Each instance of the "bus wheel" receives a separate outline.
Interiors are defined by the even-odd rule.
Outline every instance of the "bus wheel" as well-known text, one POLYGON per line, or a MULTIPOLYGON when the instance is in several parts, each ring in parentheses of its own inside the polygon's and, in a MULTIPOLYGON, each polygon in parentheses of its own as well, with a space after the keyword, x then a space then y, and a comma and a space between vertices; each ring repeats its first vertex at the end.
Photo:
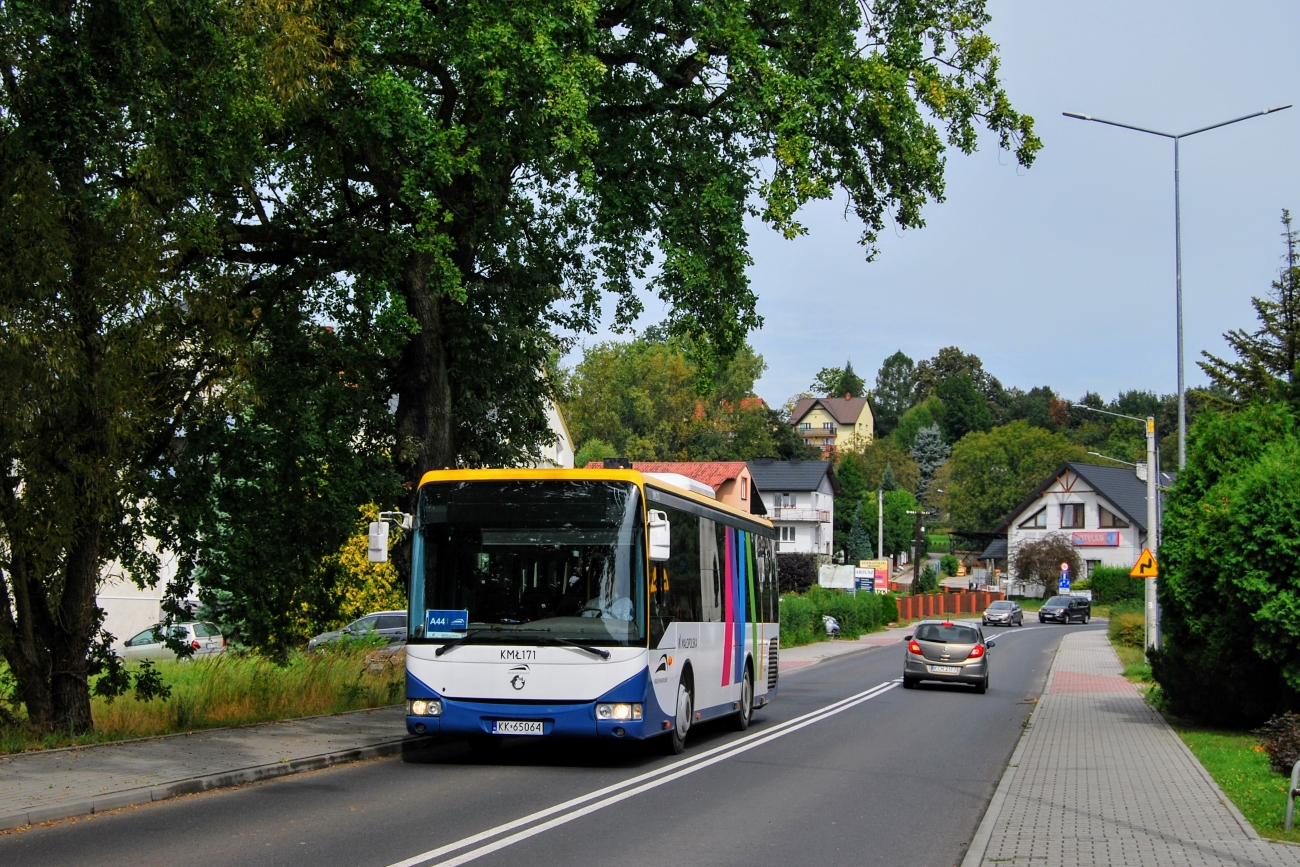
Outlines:
POLYGON ((753 677, 751 668, 747 665, 743 676, 740 703, 740 709, 736 719, 737 728, 741 731, 746 731, 750 726, 753 714, 753 702, 754 696, 753 677))
POLYGON ((685 749, 685 740, 693 719, 693 699, 690 690, 685 682, 679 682, 676 713, 673 727, 667 740, 670 754, 681 754, 685 749))

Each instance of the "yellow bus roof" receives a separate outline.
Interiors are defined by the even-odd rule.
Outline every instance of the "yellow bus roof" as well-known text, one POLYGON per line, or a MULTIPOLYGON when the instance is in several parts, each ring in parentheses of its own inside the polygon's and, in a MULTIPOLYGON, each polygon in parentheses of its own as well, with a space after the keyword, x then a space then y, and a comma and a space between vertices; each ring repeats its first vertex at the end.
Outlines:
POLYGON ((653 486, 729 514, 772 528, 771 522, 764 516, 742 511, 722 502, 674 485, 657 478, 648 479, 641 471, 621 469, 556 469, 505 468, 493 469, 434 470, 424 473, 419 486, 434 482, 510 480, 624 481, 632 483, 643 489, 648 481, 653 486))

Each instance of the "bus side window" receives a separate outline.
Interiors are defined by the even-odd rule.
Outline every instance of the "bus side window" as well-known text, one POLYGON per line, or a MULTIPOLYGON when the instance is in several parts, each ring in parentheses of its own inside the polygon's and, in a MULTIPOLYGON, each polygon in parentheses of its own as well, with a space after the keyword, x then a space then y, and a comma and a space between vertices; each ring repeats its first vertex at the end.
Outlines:
POLYGON ((664 508, 670 523, 670 559, 661 563, 652 563, 651 602, 651 646, 657 646, 668 625, 676 621, 694 622, 700 620, 700 520, 697 516, 670 508, 664 508))
POLYGON ((699 620, 703 622, 722 622, 724 618, 723 583, 723 553, 722 542, 725 526, 709 519, 699 518, 699 559, 700 589, 702 605, 699 620))

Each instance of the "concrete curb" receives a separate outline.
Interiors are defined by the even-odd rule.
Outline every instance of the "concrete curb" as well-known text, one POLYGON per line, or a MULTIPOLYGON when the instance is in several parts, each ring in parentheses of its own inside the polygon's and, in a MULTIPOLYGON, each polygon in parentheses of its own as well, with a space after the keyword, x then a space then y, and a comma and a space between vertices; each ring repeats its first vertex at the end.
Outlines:
POLYGON ((352 762, 414 751, 428 746, 433 740, 432 736, 420 737, 406 737, 374 744, 273 763, 178 780, 154 786, 145 786, 41 808, 0 816, 0 832, 56 820, 100 813, 124 807, 156 802, 179 796, 286 776, 352 762))
POLYGON ((1042 702, 1042 696, 1049 692, 1055 673, 1059 655, 1055 655, 1041 695, 1026 723, 1022 735, 1019 740, 974 837, 961 863, 961 867, 981 867, 993 833, 1012 785, 1017 774, 1035 717, 1042 702))

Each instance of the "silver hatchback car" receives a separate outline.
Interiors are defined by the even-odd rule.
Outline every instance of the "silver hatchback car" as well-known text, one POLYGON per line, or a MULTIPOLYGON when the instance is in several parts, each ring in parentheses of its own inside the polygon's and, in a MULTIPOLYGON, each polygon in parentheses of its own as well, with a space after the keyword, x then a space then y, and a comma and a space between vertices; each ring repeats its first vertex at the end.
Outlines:
POLYGON ((905 689, 913 689, 920 681, 932 681, 973 685, 977 693, 986 693, 989 683, 988 651, 995 646, 992 640, 986 641, 980 627, 970 623, 929 620, 918 623, 913 634, 905 637, 906 645, 903 685, 905 689))

